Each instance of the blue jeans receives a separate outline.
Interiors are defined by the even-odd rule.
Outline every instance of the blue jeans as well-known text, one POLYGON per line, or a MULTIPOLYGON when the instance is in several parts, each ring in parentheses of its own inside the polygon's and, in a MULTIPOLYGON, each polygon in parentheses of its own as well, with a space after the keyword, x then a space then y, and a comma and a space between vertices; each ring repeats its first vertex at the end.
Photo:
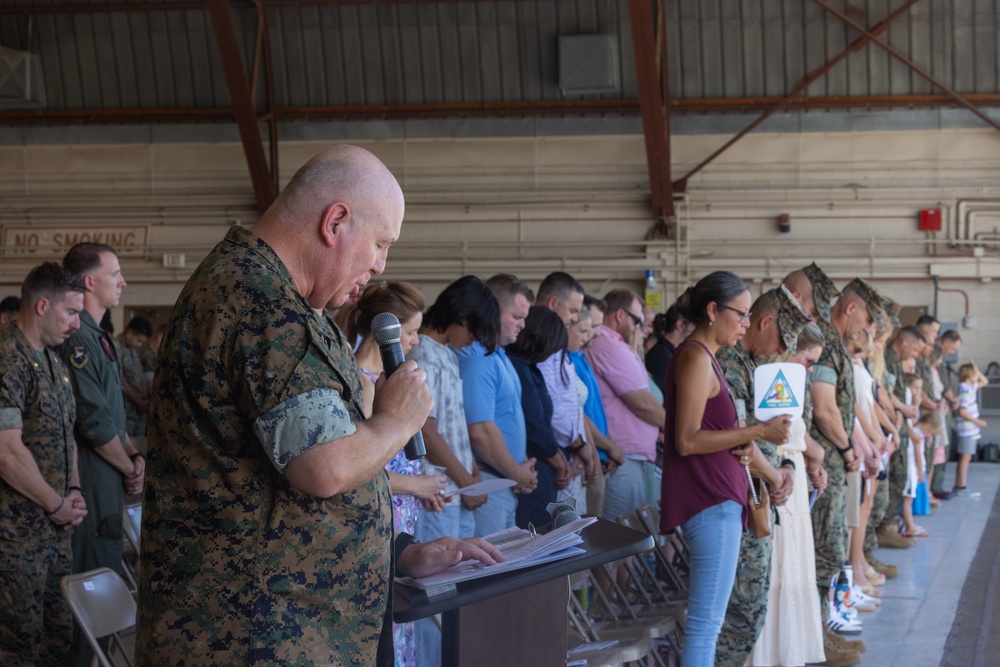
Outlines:
MULTIPOLYGON (((473 513, 461 506, 460 502, 445 508, 440 512, 420 510, 416 530, 416 537, 423 543, 442 537, 453 537, 466 538, 474 535, 476 525, 473 513)), ((414 636, 415 652, 418 666, 428 665, 433 667, 441 664, 441 632, 431 617, 414 621, 414 636)))
MULTIPOLYGON (((487 501, 473 512, 475 519, 475 537, 482 537, 514 526, 517 503, 516 496, 510 488, 490 493, 487 501)), ((498 479, 498 477, 482 470, 481 475, 483 480, 498 479)))
POLYGON ((691 547, 691 570, 687 621, 681 667, 713 667, 715 662, 716 644, 733 588, 740 549, 743 506, 730 500, 704 510, 682 524, 682 529, 691 547))

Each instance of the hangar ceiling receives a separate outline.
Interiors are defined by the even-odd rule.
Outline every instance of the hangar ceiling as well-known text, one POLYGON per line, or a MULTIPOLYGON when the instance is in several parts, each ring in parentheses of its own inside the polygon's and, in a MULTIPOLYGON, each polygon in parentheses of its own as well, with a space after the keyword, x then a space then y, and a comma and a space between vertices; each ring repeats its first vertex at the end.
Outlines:
POLYGON ((297 122, 422 118, 555 116, 570 125, 591 116, 640 116, 645 133, 654 213, 667 223, 673 213, 672 197, 713 155, 687 175, 670 174, 670 116, 681 114, 756 114, 744 131, 751 131, 775 111, 817 112, 839 109, 963 108, 1000 130, 994 108, 1000 106, 1000 15, 999 0, 468 0, 464 2, 309 0, 0 0, 0 125, 169 123, 238 123, 259 207, 265 207, 276 192, 280 127, 297 122))

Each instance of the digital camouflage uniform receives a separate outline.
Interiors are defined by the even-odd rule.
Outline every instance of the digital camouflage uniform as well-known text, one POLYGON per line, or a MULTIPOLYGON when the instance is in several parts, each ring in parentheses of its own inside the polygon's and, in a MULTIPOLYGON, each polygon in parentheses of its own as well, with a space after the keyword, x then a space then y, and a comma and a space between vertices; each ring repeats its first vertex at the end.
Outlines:
MULTIPOLYGON (((59 587, 61 577, 71 573, 72 556, 70 534, 52 522, 42 508, 0 480, 0 664, 5 667, 60 666, 64 664, 72 638, 72 616, 59 587)), ((39 352, 32 347, 18 326, 12 325, 0 334, 0 431, 19 428, 21 441, 33 457, 44 480, 63 497, 69 492, 75 449, 73 434, 75 406, 67 370, 56 353, 49 349, 39 352)))
MULTIPOLYGON (((878 483, 873 501, 865 535, 864 548, 864 554, 872 554, 878 547, 877 529, 884 519, 889 505, 888 468, 885 472, 886 478, 878 483)), ((883 295, 882 300, 883 313, 886 319, 886 326, 895 328, 900 326, 899 314, 900 310, 899 304, 883 295)), ((880 378, 873 378, 874 382, 882 387, 887 387, 891 392, 892 388, 884 376, 880 378)))
MULTIPOLYGON (((828 475, 828 485, 824 493, 817 498, 811 512, 816 550, 816 562, 817 582, 823 601, 832 577, 839 573, 847 556, 846 492, 846 470, 843 458, 834 443, 823 434, 814 418, 810 431, 813 437, 825 450, 824 465, 828 475)), ((818 362, 812 369, 811 384, 826 383, 835 386, 836 403, 841 416, 844 430, 849 438, 853 432, 856 400, 853 377, 853 369, 845 341, 832 323, 821 319, 818 323, 824 335, 825 344, 818 362)), ((826 604, 822 605, 825 619, 826 604)))
MULTIPOLYGON (((907 462, 909 442, 909 433, 905 418, 899 430, 900 434, 899 446, 890 457, 889 466, 887 474, 889 492, 888 499, 888 505, 882 524, 892 524, 899 513, 902 502, 903 493, 907 484, 908 470, 907 462)), ((895 350, 890 345, 885 352, 886 376, 886 386, 901 402, 905 402, 906 385, 902 362, 895 350)))
POLYGON ((840 293, 836 288, 834 284, 824 272, 814 263, 803 269, 813 288, 814 296, 814 301, 820 318, 829 322, 831 309, 834 300, 838 297, 840 293))
POLYGON ((137 657, 139 667, 286 665, 391 665, 391 565, 392 509, 387 477, 384 473, 350 491, 327 498, 310 497, 293 487, 282 473, 291 459, 316 445, 350 435, 363 418, 359 374, 351 348, 341 332, 299 294, 285 266, 270 247, 250 231, 234 226, 193 274, 176 303, 161 349, 152 394, 148 465, 141 541, 143 565, 140 582, 137 657))
MULTIPOLYGON (((739 561, 733 588, 716 649, 716 666, 742 667, 761 633, 766 616, 770 576, 770 566, 773 542, 771 536, 758 538, 749 532, 742 532, 739 561)), ((758 363, 745 349, 740 341, 734 345, 721 348, 716 355, 729 384, 739 418, 749 426, 758 423, 753 410, 754 398, 753 376, 758 363)), ((784 345, 794 353, 799 332, 810 319, 788 292, 774 288, 767 293, 777 314, 777 323, 784 345)), ((777 446, 767 441, 757 440, 757 444, 767 460, 776 468, 781 465, 777 446)))
MULTIPOLYGON (((823 600, 833 577, 838 574, 848 557, 848 530, 846 522, 846 468, 843 457, 832 440, 825 436, 814 419, 810 434, 825 450, 824 464, 828 475, 828 488, 816 501, 811 512, 816 548, 817 584, 823 600)), ((811 384, 824 383, 834 385, 837 408, 840 414, 845 434, 850 438, 854 431, 856 397, 853 368, 846 342, 831 322, 822 319, 819 324, 826 341, 821 357, 812 370, 811 384)), ((874 326, 883 327, 882 299, 872 287, 856 277, 845 289, 857 294, 864 302, 874 326)), ((820 604, 824 620, 828 611, 826 604, 820 604)))
MULTIPOLYGON (((134 393, 141 396, 143 387, 143 365, 137 352, 131 348, 123 338, 117 337, 114 341, 119 358, 123 381, 132 389, 134 393)), ((147 423, 146 414, 141 413, 136 405, 126 399, 126 431, 133 439, 137 437, 145 437, 147 423)))

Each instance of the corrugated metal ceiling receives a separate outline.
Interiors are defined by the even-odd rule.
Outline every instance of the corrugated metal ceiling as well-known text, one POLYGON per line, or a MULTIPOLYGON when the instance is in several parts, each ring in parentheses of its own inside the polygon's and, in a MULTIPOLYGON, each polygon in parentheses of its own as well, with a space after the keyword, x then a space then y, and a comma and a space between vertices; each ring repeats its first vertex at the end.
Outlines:
MULTIPOLYGON (((408 3, 404 4, 287 3, 267 8, 278 108, 550 102, 572 99, 632 101, 638 98, 628 6, 624 0, 521 0, 513 2, 408 3), (619 46, 620 91, 602 95, 565 95, 558 86, 557 36, 594 33, 614 35, 619 46)), ((201 10, 99 11, 68 13, 13 12, 8 8, 53 6, 56 2, 0 1, 0 46, 38 53, 44 79, 44 109, 59 111, 84 110, 229 109, 229 96, 208 14, 201 10)), ((802 77, 845 49, 859 34, 810 0, 665 0, 670 96, 680 99, 781 97, 802 77)), ((890 43, 958 93, 1000 93, 1000 9, 998 0, 921 0, 882 35, 890 43)), ((880 48, 869 45, 854 53, 806 91, 809 96, 905 96, 939 92, 880 48)), ((831 4, 869 28, 901 6, 904 0, 831 0, 831 4)), ((232 5, 245 62, 252 68, 257 26, 256 10, 244 3, 232 5)), ((263 89, 256 96, 263 105, 263 89)))

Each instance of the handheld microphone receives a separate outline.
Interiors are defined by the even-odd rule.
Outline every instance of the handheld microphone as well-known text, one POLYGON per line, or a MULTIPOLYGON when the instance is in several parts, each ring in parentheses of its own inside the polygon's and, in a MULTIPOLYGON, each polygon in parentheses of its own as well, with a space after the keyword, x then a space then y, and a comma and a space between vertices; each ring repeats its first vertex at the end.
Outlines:
POLYGON ((566 498, 565 500, 549 503, 546 508, 552 519, 552 528, 557 529, 574 522, 581 518, 576 510, 576 500, 573 498, 566 498))
MULTIPOLYGON (((391 313, 384 312, 376 315, 373 319, 371 329, 374 339, 378 343, 385 374, 387 378, 405 361, 400 343, 401 335, 401 325, 397 317, 391 313)), ((405 455, 408 460, 415 460, 426 456, 426 450, 421 432, 418 430, 409 440, 404 449, 405 455)))

